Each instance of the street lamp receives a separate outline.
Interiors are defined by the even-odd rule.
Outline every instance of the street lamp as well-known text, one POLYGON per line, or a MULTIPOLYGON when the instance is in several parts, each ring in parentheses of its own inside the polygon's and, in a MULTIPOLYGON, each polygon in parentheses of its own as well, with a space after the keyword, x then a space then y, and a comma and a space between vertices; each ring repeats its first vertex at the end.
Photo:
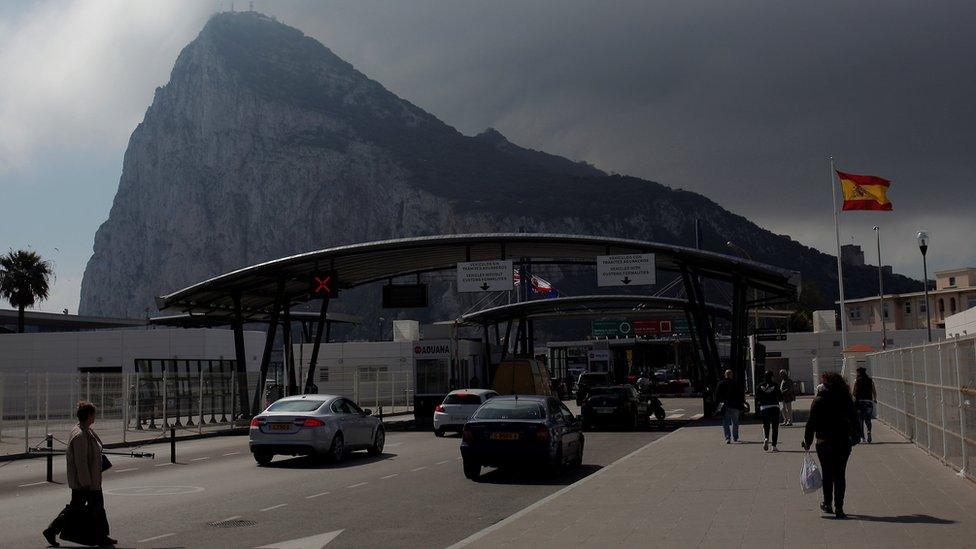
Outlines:
POLYGON ((926 231, 921 231, 917 233, 917 240, 919 248, 923 258, 923 281, 925 301, 926 323, 928 338, 928 342, 932 343, 930 311, 930 305, 928 295, 927 264, 926 255, 929 242, 929 237, 926 231))

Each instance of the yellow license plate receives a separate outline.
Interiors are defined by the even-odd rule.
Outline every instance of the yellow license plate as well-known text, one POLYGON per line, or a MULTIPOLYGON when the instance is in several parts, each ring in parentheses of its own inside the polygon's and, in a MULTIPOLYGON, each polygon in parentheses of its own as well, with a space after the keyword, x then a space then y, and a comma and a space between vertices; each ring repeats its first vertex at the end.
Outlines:
POLYGON ((286 431, 291 430, 291 424, 287 423, 271 423, 270 426, 271 430, 286 431))
POLYGON ((502 432, 498 432, 494 433, 491 433, 489 437, 492 440, 518 440, 519 436, 518 433, 502 432))

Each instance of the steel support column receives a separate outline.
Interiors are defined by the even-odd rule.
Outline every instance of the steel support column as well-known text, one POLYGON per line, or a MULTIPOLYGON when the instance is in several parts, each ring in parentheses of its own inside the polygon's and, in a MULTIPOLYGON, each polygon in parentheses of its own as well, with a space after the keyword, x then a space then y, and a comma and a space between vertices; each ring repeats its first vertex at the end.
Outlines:
POLYGON ((312 351, 306 377, 304 389, 305 394, 313 394, 314 376, 321 343, 324 331, 327 325, 327 314, 330 298, 327 296, 323 298, 316 328, 312 351))
POLYGON ((287 378, 287 395, 293 395, 298 393, 298 383, 296 378, 296 374, 291 330, 290 303, 286 303, 283 310, 282 334, 283 342, 283 355, 287 378))
POLYGON ((746 295, 747 288, 741 279, 736 279, 733 283, 732 294, 733 292, 731 336, 729 364, 735 375, 736 382, 741 390, 745 390, 746 367, 745 362, 745 338, 748 327, 747 322, 748 318, 747 314, 746 295))
POLYGON ((246 354, 243 333, 243 319, 240 294, 236 292, 233 297, 234 307, 234 318, 232 324, 235 348, 236 368, 238 374, 236 377, 237 384, 236 391, 239 399, 240 409, 244 417, 249 417, 252 415, 248 398, 247 387, 246 354))
POLYGON ((273 307, 269 321, 268 329, 260 367, 259 376, 252 403, 252 409, 258 414, 262 410, 261 403, 261 398, 265 388, 266 378, 275 339, 279 317, 280 310, 282 306, 284 291, 284 280, 279 280, 277 287, 273 307))
POLYGON ((709 319, 700 280, 697 275, 692 274, 687 268, 682 268, 682 276, 689 302, 689 310, 693 319, 698 335, 698 340, 701 344, 705 369, 703 380, 703 406, 705 415, 710 415, 714 410, 713 390, 718 380, 720 367, 720 359, 715 338, 714 328, 709 319))
POLYGON ((483 324, 483 362, 484 366, 483 371, 482 385, 485 387, 490 387, 493 376, 492 368, 491 351, 488 324, 483 324))

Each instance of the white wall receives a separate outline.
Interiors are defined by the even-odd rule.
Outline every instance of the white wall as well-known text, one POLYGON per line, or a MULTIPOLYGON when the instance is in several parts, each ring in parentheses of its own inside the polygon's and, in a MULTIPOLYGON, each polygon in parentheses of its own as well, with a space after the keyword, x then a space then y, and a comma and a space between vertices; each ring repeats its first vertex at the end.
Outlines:
POLYGON ((953 315, 946 317, 945 322, 946 330, 946 337, 960 337, 968 335, 976 334, 976 307, 974 307, 953 315))
MULTIPOLYGON (((30 372, 77 372, 79 368, 99 368, 122 367, 124 372, 132 372, 135 359, 235 359, 233 331, 217 329, 129 329, 100 331, 48 333, 0 334, 0 372, 17 373, 30 372)), ((245 331, 244 336, 248 370, 257 370, 264 343, 264 332, 245 331)))

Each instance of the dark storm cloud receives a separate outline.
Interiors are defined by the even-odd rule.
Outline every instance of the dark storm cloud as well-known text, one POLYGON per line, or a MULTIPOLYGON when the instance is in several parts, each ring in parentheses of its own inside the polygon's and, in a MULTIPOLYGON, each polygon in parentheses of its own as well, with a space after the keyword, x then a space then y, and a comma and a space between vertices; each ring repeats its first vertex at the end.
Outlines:
POLYGON ((952 256, 935 254, 948 266, 976 262, 976 248, 965 231, 974 202, 967 194, 976 166, 976 32, 976 3, 966 2, 556 2, 360 2, 352 4, 272 4, 272 11, 322 41, 368 75, 470 135, 492 125, 521 144, 593 162, 605 170, 632 174, 702 193, 772 229, 830 251, 833 241, 826 159, 832 153, 842 168, 891 178, 895 213, 844 217, 844 238, 870 244, 870 225, 881 222, 892 240, 887 257, 904 270, 912 271, 916 262, 911 236, 921 226, 938 235, 952 256))

